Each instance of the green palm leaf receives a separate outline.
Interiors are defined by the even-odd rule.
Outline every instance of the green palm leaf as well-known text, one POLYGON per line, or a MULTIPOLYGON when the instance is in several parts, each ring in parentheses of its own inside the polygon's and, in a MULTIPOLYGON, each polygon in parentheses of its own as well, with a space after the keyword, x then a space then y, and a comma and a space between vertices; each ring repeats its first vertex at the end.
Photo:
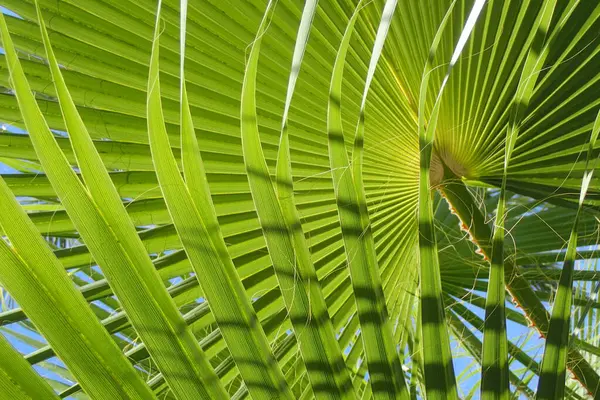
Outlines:
POLYGON ((593 174, 595 165, 589 168, 590 159, 600 130, 600 111, 593 126, 586 157, 586 170, 581 187, 579 204, 570 235, 564 263, 559 282, 559 286, 554 303, 548 333, 538 388, 538 398, 542 399, 549 398, 559 398, 564 397, 566 368, 569 340, 572 298, 573 294, 573 270, 577 247, 579 215, 593 174))
POLYGON ((334 67, 331 82, 328 107, 328 138, 330 161, 346 255, 356 300, 356 305, 363 338, 367 366, 370 372, 370 385, 374 398, 408 398, 408 391, 392 339, 374 248, 369 220, 366 210, 365 197, 361 190, 362 185, 357 183, 362 177, 352 175, 344 142, 341 114, 342 82, 347 53, 355 22, 359 14, 362 4, 359 5, 349 22, 340 46, 334 67))
POLYGON ((0 169, 3 204, 13 211, 1 213, 0 328, 7 338, 6 354, 19 366, 12 369, 0 362, 1 379, 16 397, 28 386, 62 397, 257 398, 487 397, 508 398, 543 396, 546 387, 575 400, 597 396, 600 387, 597 268, 599 177, 590 173, 599 149, 588 144, 600 104, 598 71, 600 4, 584 0, 511 2, 468 0, 403 1, 179 0, 157 0, 4 0, 3 52, 0 56, 0 169), (557 328, 546 304, 564 319, 566 310, 573 312, 573 327, 557 328), (585 177, 591 177, 582 204, 579 197, 585 177))

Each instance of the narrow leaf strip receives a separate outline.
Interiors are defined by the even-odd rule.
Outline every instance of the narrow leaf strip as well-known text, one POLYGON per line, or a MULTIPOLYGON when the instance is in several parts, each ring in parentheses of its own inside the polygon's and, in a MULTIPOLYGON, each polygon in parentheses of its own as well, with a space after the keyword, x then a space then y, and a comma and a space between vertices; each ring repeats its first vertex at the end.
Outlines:
MULTIPOLYGON (((262 37, 265 33, 275 4, 270 1, 251 48, 244 77, 241 109, 243 154, 253 199, 263 231, 280 288, 299 346, 301 356, 307 368, 310 380, 314 390, 326 398, 352 398, 352 384, 345 369, 327 312, 324 301, 318 291, 313 293, 311 288, 317 288, 318 284, 310 258, 298 221, 294 227, 287 223, 296 218, 292 197, 280 204, 272 182, 261 145, 256 116, 256 78, 262 37)), ((288 153, 284 151, 286 146, 285 138, 280 153, 279 171, 282 176, 290 177, 288 153)), ((282 197, 291 190, 291 185, 279 193, 282 197)))
MULTIPOLYGON (((0 181, 0 223, 13 248, 8 247, 3 240, 0 244, 0 280, 40 330, 90 396, 101 398, 153 398, 152 394, 100 324, 66 274, 63 267, 12 195, 3 180, 0 181)), ((31 93, 17 57, 3 17, 0 14, 0 27, 4 46, 9 63, 13 85, 27 129, 32 137, 50 133, 31 93)))
POLYGON ((492 243, 491 261, 486 302, 486 310, 484 334, 482 357, 482 374, 481 397, 485 400, 507 400, 509 396, 509 376, 507 339, 506 335, 504 261, 504 224, 506 215, 506 187, 509 162, 519 133, 519 128, 524 111, 528 104, 532 95, 538 72, 543 64, 547 51, 540 52, 536 50, 543 46, 545 35, 538 35, 539 31, 546 32, 552 16, 555 2, 545 2, 533 27, 531 36, 533 40, 521 76, 516 95, 513 101, 511 118, 506 135, 504 165, 502 183, 497 206, 492 243))
MULTIPOLYGON (((430 188, 430 167, 435 133, 442 96, 452 70, 462 51, 485 4, 485 0, 476 0, 470 13, 456 45, 445 76, 440 88, 430 117, 425 127, 425 103, 427 87, 431 65, 441 34, 440 28, 435 37, 428 62, 425 67, 419 102, 419 138, 420 162, 418 218, 419 222, 420 278, 421 290, 421 317, 423 336, 423 355, 427 399, 457 399, 457 392, 448 333, 445 318, 438 255, 433 220, 432 194, 430 188)), ((444 19, 443 25, 447 20, 450 10, 444 19)))
POLYGON ((427 60, 423 70, 419 93, 418 120, 418 126, 419 132, 425 132, 427 128, 426 125, 426 115, 425 111, 426 107, 427 91, 431 74, 434 68, 433 64, 441 38, 446 26, 452 15, 456 1, 454 0, 448 8, 437 30, 431 45, 427 60))
POLYGON ((184 398, 209 398, 204 382, 210 385, 219 385, 216 376, 205 359, 195 339, 168 295, 119 199, 80 119, 70 99, 55 58, 50 47, 47 33, 41 23, 42 33, 63 114, 87 189, 75 174, 45 122, 25 79, 16 56, 10 62, 15 90, 33 145, 50 182, 97 263, 101 268, 140 337, 147 347, 158 367, 167 378, 173 392, 184 398), (186 371, 186 376, 181 376, 181 371, 186 371))
POLYGON ((4 398, 13 400, 38 399, 59 399, 48 384, 16 350, 11 345, 1 333, 0 336, 0 367, 0 392, 4 398))
MULTIPOLYGON (((286 232, 281 235, 284 242, 289 248, 290 255, 296 259, 298 277, 303 287, 295 290, 306 290, 310 307, 306 325, 298 333, 304 338, 301 342, 301 351, 312 387, 313 394, 319 398, 355 398, 349 374, 336 338, 327 307, 311 257, 294 199, 289 137, 287 126, 287 120, 295 86, 300 70, 312 22, 317 5, 317 0, 309 0, 305 4, 296 40, 282 121, 282 129, 277 161, 276 172, 277 202, 272 207, 279 207, 281 211, 279 224, 285 227, 286 232)), ((273 191, 273 185, 264 185, 265 190, 273 191)))
POLYGON ((537 399, 559 399, 564 397, 567 357, 568 353, 570 322, 572 310, 573 280, 574 261, 576 257, 579 219, 584 201, 595 167, 595 163, 590 167, 593 150, 600 131, 600 111, 594 123, 588 145, 585 170, 581 186, 579 202, 569 240, 558 288, 553 306, 543 359, 537 395, 537 399))
POLYGON ((356 20, 363 5, 361 0, 348 23, 337 54, 330 85, 328 108, 328 142, 330 163, 344 245, 358 313, 369 375, 369 380, 374 398, 410 398, 393 339, 380 277, 368 215, 366 211, 366 206, 359 196, 347 154, 342 130, 341 95, 345 60, 356 20))
POLYGON ((160 23, 161 1, 158 6, 148 85, 148 129, 151 151, 160 186, 177 231, 216 321, 248 389, 253 398, 292 397, 282 373, 270 349, 268 342, 231 259, 218 226, 191 119, 184 83, 182 83, 182 141, 186 148, 186 161, 188 185, 194 185, 194 201, 181 175, 170 145, 165 126, 162 110, 159 75, 160 23))
MULTIPOLYGON (((179 194, 182 197, 165 195, 172 213, 177 207, 174 202, 187 202, 187 208, 193 212, 187 215, 200 228, 205 226, 205 230, 200 237, 208 238, 214 247, 207 253, 212 253, 212 259, 201 259, 206 256, 205 252, 198 253, 198 246, 189 240, 184 243, 210 305, 232 354, 251 394, 255 396, 270 396, 278 392, 283 397, 291 395, 280 370, 270 350, 265 336, 249 301, 229 255, 219 227, 194 129, 187 99, 184 74, 182 69, 181 98, 182 102, 182 146, 184 170, 188 192, 181 190, 179 194), (222 264, 215 268, 208 267, 216 262, 222 264), (261 362, 247 363, 251 359, 261 362)), ((159 174, 159 179, 163 178, 168 188, 175 186, 183 187, 183 182, 176 172, 172 177, 164 177, 159 174)), ((186 220, 178 219, 175 225, 182 231, 186 230, 186 220)), ((172 171, 176 171, 175 159, 170 153, 172 171)), ((185 40, 185 32, 182 32, 182 46, 185 40)), ((183 62, 184 48, 182 48, 182 68, 183 62)))
POLYGON ((352 157, 352 164, 354 181, 361 203, 367 204, 363 185, 362 174, 364 139, 365 110, 366 106, 367 98, 372 81, 375 74, 379 59, 382 53, 384 44, 395 12, 398 0, 387 0, 384 7, 380 23, 378 27, 365 82, 365 85, 362 96, 359 113, 359 119, 355 135, 352 157))
POLYGON ((10 192, 3 179, 0 179, 0 223, 11 242, 10 248, 4 240, 0 240, 0 282, 13 296, 88 393, 95 396, 121 396, 125 398, 153 398, 152 394, 94 315, 81 295, 76 289, 59 262, 10 192))

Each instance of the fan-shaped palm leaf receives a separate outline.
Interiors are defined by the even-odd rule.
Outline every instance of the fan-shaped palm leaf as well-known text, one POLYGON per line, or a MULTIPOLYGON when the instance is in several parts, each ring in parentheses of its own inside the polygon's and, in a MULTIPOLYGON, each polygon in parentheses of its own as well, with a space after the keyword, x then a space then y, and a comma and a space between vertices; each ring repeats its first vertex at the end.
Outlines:
POLYGON ((0 203, 0 283, 2 297, 0 350, 11 363, 0 361, 0 383, 11 396, 51 398, 53 388, 63 397, 267 398, 407 398, 514 398, 518 395, 579 398, 600 396, 597 250, 598 174, 592 175, 599 149, 590 136, 599 107, 600 7, 595 1, 369 0, 313 1, 269 0, 140 0, 3 0, 0 117, 0 203))

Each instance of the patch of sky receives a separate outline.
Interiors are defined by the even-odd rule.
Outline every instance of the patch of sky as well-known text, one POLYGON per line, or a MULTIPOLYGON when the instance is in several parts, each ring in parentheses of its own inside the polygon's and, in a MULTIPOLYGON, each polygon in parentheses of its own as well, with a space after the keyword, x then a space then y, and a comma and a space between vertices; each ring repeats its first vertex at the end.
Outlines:
POLYGON ((114 334, 114 336, 128 343, 133 343, 133 341, 127 336, 119 332, 118 332, 114 334))
MULTIPOLYGON (((18 323, 9 325, 0 330, 0 332, 12 345, 12 346, 24 356, 36 351, 40 348, 46 346, 47 344, 43 337, 32 331, 26 328, 22 324, 18 323)), ((75 383, 62 376, 59 372, 66 371, 66 366, 57 357, 53 357, 32 367, 42 376, 46 378, 69 386, 75 383)))
POLYGON ((103 302, 99 300, 95 300, 90 303, 105 311, 110 314, 112 314, 115 310, 103 302))
MULTIPOLYGON (((1 12, 6 15, 21 19, 23 19, 22 17, 10 10, 5 7, 1 6, 0 7, 0 12, 1 12)), ((3 53, 4 53, 3 49, 2 52, 3 53)))
POLYGON ((183 278, 182 278, 178 276, 179 277, 176 277, 169 279, 169 282, 173 285, 175 285, 183 281, 183 278))
POLYGON ((92 283, 96 281, 91 277, 89 275, 82 271, 76 271, 74 275, 78 278, 88 283, 92 283))
MULTIPOLYGON (((26 340, 37 345, 43 346, 43 345, 47 344, 46 340, 38 333, 30 329, 21 323, 13 323, 5 326, 0 331, 10 342, 11 338, 14 339, 18 339, 21 337, 24 344, 26 340)), ((19 348, 18 349, 19 351, 24 352, 26 351, 19 348)))
POLYGON ((8 122, 0 122, 0 131, 3 133, 26 135, 27 131, 23 129, 11 124, 8 122))
MULTIPOLYGON (((51 370, 52 367, 49 366, 48 368, 40 365, 34 365, 33 367, 36 371, 40 375, 45 378, 70 386, 76 382, 67 379, 63 376, 51 370)), ((44 365, 48 365, 45 362, 44 365)))
POLYGON ((348 356, 352 348, 352 345, 349 344, 344 350, 343 353, 345 356, 348 356))
POLYGON ((0 163, 0 174, 17 174, 21 173, 21 172, 11 167, 6 165, 7 164, 0 163))
POLYGON ((65 131, 53 129, 50 130, 56 135, 60 137, 66 138, 68 137, 68 133, 65 131))

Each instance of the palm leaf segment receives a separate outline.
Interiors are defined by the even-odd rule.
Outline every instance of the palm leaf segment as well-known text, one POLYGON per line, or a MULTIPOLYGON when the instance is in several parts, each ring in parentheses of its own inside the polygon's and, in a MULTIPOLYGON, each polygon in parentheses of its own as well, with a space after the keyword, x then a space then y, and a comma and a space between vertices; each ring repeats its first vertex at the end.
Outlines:
MULTIPOLYGON (((600 103, 598 63, 600 6, 593 2, 353 1, 309 2, 222 1, 162 2, 159 22, 155 1, 38 1, 48 36, 42 37, 33 0, 5 0, 2 5, 19 16, 6 15, 2 41, 7 54, 0 57, 0 115, 8 130, 0 135, 0 161, 14 171, 3 173, 5 203, 14 205, 14 194, 30 218, 0 220, 7 239, 0 274, 3 290, 1 329, 11 343, 25 343, 31 351, 23 358, 47 373, 44 382, 33 379, 25 363, 0 371, 1 383, 12 393, 44 393, 49 385, 63 395, 84 396, 119 387, 119 371, 142 374, 147 383, 130 379, 125 395, 183 397, 195 391, 201 396, 256 397, 275 389, 292 397, 378 397, 475 395, 479 389, 470 376, 485 368, 501 368, 511 390, 531 396, 540 373, 573 398, 598 395, 598 277, 594 268, 599 191, 596 173, 578 210, 582 180, 598 154, 593 145, 586 151, 600 103), (83 355, 70 352, 34 296, 33 280, 19 288, 15 283, 22 263, 34 274, 43 264, 36 251, 55 267, 47 280, 61 280, 60 297, 47 305, 62 318, 92 321, 107 332, 93 340, 114 343, 94 369, 86 369, 83 355), (505 304, 507 362, 486 361, 492 344, 505 334, 491 335, 495 322, 484 326, 486 303, 502 302, 502 281, 516 306, 505 304), (544 342, 530 337, 558 334, 554 314, 565 307, 573 311, 575 328, 562 334, 556 363, 550 368, 551 349, 541 362, 544 342), (41 144, 33 122, 51 129, 56 162, 41 144), (452 57, 479 2, 482 6, 457 60, 452 57), (64 190, 74 190, 94 207, 82 214, 64 190), (120 254, 138 268, 128 276, 113 266, 120 254), (431 378, 432 363, 442 355, 443 386, 431 378), (24 105, 28 84, 44 118, 32 117, 33 103, 24 105), (558 284, 570 234, 569 274, 558 284), (148 86, 150 55, 161 87, 148 86), (123 244, 110 254, 95 243, 104 240, 123 244), (24 76, 18 77, 8 44, 13 43, 24 76), (60 175, 70 163, 84 184, 60 175), (505 208, 492 229, 500 187, 505 208), (420 159, 431 156, 426 177, 421 176, 420 159), (140 311, 154 307, 161 310, 154 321, 140 311), (500 274, 487 285, 491 260, 500 274), (147 120, 165 126, 149 136, 147 120), (446 341, 450 348, 437 355, 432 350, 446 341), (137 286, 152 302, 131 295, 137 286), (184 366, 193 361, 206 365, 200 370, 184 366), (424 232, 438 247, 424 246, 424 232), (97 231, 83 229, 95 217, 97 231), (382 388, 387 375, 398 383, 382 388), (210 253, 197 252, 201 244, 212 249, 210 253), (21 245, 36 240, 35 251, 21 245), (171 357, 163 352, 177 342, 171 357), (252 177, 253 165, 263 172, 252 177), (65 364, 52 362, 55 353, 65 364)), ((506 396, 506 381, 489 384, 483 394, 500 399, 506 396)), ((21 357, 3 344, 7 358, 21 357)))

